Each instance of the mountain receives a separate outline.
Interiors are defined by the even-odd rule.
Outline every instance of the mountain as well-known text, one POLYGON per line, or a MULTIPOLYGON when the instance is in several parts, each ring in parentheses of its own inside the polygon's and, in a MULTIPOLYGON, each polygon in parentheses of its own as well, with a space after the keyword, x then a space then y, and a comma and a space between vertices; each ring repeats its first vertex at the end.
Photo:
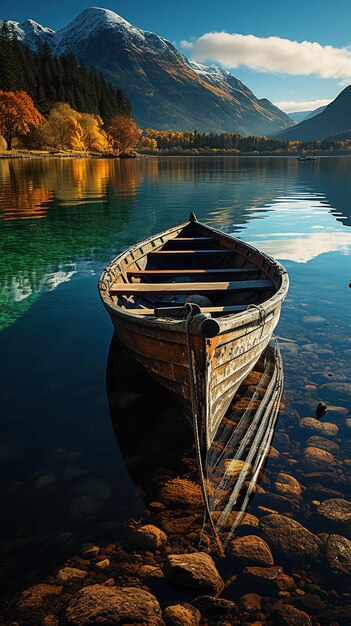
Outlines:
POLYGON ((158 129, 189 130, 196 129, 203 132, 236 132, 242 134, 273 134, 288 127, 291 122, 289 117, 266 100, 261 101, 242 83, 228 71, 215 67, 206 67, 190 61, 170 42, 154 33, 139 29, 108 9, 88 8, 61 30, 56 33, 29 20, 21 24, 12 21, 15 34, 23 43, 33 48, 40 42, 48 42, 55 54, 73 53, 87 65, 96 68, 114 85, 123 89, 131 100, 134 114, 140 126, 158 129))
POLYGON ((321 113, 325 110, 326 106, 326 105, 319 107, 316 109, 312 111, 308 112, 306 112, 307 114, 305 118, 303 119, 310 119, 321 113))
POLYGON ((301 122, 305 119, 306 119, 309 114, 314 112, 312 111, 298 111, 296 112, 289 112, 288 114, 291 119, 295 122, 297 123, 301 122))
POLYGON ((303 111, 293 112, 289 112, 289 116, 293 121, 298 123, 303 121, 307 119, 310 119, 314 117, 323 111, 326 107, 325 105, 313 110, 303 111))
POLYGON ((321 113, 294 126, 283 132, 279 133, 278 138, 285 140, 298 140, 305 141, 322 140, 343 131, 351 128, 351 86, 348 86, 338 95, 336 99, 327 106, 321 113))

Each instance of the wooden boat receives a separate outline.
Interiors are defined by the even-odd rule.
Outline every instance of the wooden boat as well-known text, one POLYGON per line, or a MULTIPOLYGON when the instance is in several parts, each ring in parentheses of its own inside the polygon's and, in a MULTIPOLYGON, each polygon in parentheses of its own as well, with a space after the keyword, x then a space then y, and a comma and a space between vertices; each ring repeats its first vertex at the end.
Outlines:
POLYGON ((208 450, 233 396, 268 344, 279 318, 282 303, 288 290, 288 274, 277 261, 238 239, 234 238, 197 221, 192 213, 188 222, 176 226, 137 244, 115 258, 102 274, 99 283, 99 291, 104 305, 110 315, 118 337, 153 376, 176 395, 184 407, 189 419, 195 420, 201 442, 208 450))
POLYGON ((315 161, 318 159, 314 156, 302 156, 298 157, 298 160, 302 162, 309 161, 315 161))

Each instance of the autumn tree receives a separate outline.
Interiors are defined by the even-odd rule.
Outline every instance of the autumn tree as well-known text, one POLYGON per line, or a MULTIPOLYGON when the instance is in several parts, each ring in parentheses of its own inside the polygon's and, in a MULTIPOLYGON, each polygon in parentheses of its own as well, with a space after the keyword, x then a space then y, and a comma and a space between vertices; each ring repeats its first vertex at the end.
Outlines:
POLYGON ((79 122, 83 132, 82 139, 86 150, 104 152, 110 148, 110 144, 106 132, 102 129, 103 121, 100 116, 89 114, 80 114, 79 122))
POLYGON ((122 115, 118 115, 113 118, 109 127, 109 132, 112 138, 113 142, 119 153, 123 156, 131 152, 138 145, 142 132, 137 126, 133 118, 122 115))
POLYGON ((26 92, 22 91, 12 92, 0 91, 0 133, 7 142, 7 150, 12 150, 12 139, 18 135, 26 136, 33 128, 37 128, 44 120, 43 116, 36 108, 31 97, 26 92))

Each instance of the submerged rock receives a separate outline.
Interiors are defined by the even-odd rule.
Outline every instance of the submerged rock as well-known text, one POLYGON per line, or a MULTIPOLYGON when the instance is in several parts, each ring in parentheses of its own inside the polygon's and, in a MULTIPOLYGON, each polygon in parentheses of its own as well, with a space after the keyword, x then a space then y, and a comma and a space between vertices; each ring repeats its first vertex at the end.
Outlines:
POLYGON ((245 581, 254 587, 258 586, 267 589, 271 591, 275 591, 279 588, 277 582, 277 580, 283 572, 283 568, 278 566, 268 567, 255 566, 253 567, 245 567, 239 577, 243 581, 245 581))
POLYGON ((97 517, 101 513, 104 508, 104 502, 96 497, 88 496, 79 496, 70 502, 68 509, 70 515, 73 520, 79 523, 83 523, 91 520, 97 517))
POLYGON ((236 562, 236 563, 246 565, 273 565, 274 563, 273 557, 270 548, 262 538, 254 535, 249 535, 234 540, 229 544, 228 551, 228 556, 236 562))
POLYGON ((37 584, 22 592, 17 603, 17 612, 20 617, 22 624, 38 624, 45 616, 49 612, 47 607, 52 606, 53 600, 53 596, 59 596, 62 591, 62 585, 51 585, 43 583, 44 584, 37 584))
POLYGON ((152 594, 141 589, 130 587, 107 587, 103 585, 92 585, 82 589, 72 597, 64 613, 65 623, 69 626, 87 626, 91 624, 102 624, 112 626, 117 626, 127 624, 141 624, 145 626, 164 626, 164 622, 161 617, 162 613, 157 600, 152 594))
POLYGON ((315 517, 320 526, 322 526, 322 530, 333 530, 351 539, 351 502, 343 499, 335 498, 324 500, 317 508, 315 512, 315 517))
POLYGON ((224 589, 224 584, 219 574, 211 557, 208 554, 201 552, 190 554, 179 554, 169 555, 164 564, 163 571, 168 580, 180 586, 205 593, 214 594, 218 594, 224 589))
POLYGON ((226 614, 231 613, 229 614, 235 615, 238 611, 236 604, 231 600, 207 595, 203 595, 196 598, 192 601, 192 605, 196 606, 200 610, 203 615, 211 614, 217 615, 226 614))
POLYGON ((333 574, 347 575, 351 575, 351 541, 343 536, 333 534, 328 537, 325 549, 325 556, 328 564, 333 574))
POLYGON ((251 613, 255 613, 261 610, 261 605, 262 603, 261 596, 255 593, 248 593, 241 596, 239 601, 240 607, 246 612, 251 613))
POLYGON ((189 506, 194 507, 202 506, 203 502, 202 492, 200 485, 185 479, 176 478, 169 481, 162 487, 160 497, 164 503, 176 506, 185 507, 189 506))
POLYGON ((340 451, 340 447, 333 441, 329 440, 317 435, 313 435, 307 440, 306 445, 309 447, 313 447, 321 449, 326 451, 332 454, 338 454, 340 451))
POLYGON ((81 582, 85 579, 87 575, 86 571, 71 567, 64 567, 58 571, 57 577, 58 581, 62 584, 81 582))
POLYGON ((309 446, 305 448, 303 455, 302 463, 304 467, 309 470, 320 470, 327 469, 331 466, 335 466, 336 461, 333 455, 325 450, 315 447, 309 446))
POLYGON ((131 530, 130 538, 132 543, 143 550, 151 550, 149 551, 157 550, 163 545, 167 542, 167 535, 160 529, 153 525, 147 525, 140 527, 136 527, 131 530))
POLYGON ((201 618, 201 614, 199 610, 195 607, 190 604, 177 604, 168 606, 164 609, 163 616, 165 622, 167 626, 198 626, 200 622, 201 618))
POLYGON ((318 434, 322 436, 333 437, 337 435, 339 430, 336 424, 328 422, 322 422, 315 418, 311 417, 306 417, 301 419, 300 424, 300 428, 304 430, 309 431, 315 434, 318 434))
POLYGON ((298 522, 282 515, 273 514, 261 518, 259 526, 264 538, 272 548, 283 554, 286 558, 290 558, 296 560, 321 559, 321 548, 322 544, 321 540, 304 527, 298 522))
POLYGON ((308 614, 303 611, 301 611, 295 607, 290 605, 285 605, 278 608, 272 615, 273 621, 276 626, 312 626, 312 622, 308 614))
POLYGON ((300 496, 302 490, 300 485, 297 479, 290 475, 283 472, 279 472, 278 476, 274 479, 274 486, 277 492, 282 495, 291 496, 300 496))

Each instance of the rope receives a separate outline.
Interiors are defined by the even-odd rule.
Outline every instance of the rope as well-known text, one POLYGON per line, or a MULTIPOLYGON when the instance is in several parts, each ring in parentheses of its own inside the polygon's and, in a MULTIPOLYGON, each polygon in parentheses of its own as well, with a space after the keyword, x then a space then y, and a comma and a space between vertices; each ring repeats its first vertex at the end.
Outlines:
POLYGON ((191 345, 191 334, 190 330, 192 319, 194 315, 194 310, 191 303, 187 303, 188 313, 186 320, 186 327, 187 345, 189 369, 189 376, 191 403, 193 421, 195 445, 200 478, 201 488, 206 512, 210 526, 218 548, 220 556, 224 556, 224 551, 223 546, 215 527, 210 510, 207 492, 205 482, 201 451, 201 446, 199 432, 199 425, 198 421, 199 417, 198 406, 200 402, 200 393, 196 396, 196 374, 191 345))

